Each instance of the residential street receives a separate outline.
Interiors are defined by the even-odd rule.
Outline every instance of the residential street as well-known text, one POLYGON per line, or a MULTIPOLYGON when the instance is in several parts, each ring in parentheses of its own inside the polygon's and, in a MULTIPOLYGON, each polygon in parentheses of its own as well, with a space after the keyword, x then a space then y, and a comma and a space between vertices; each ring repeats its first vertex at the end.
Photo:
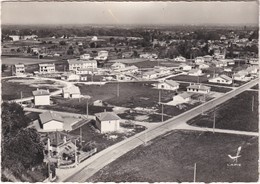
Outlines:
MULTIPOLYGON (((110 147, 98 153, 79 165, 78 167, 71 169, 65 170, 57 169, 57 175, 58 177, 57 182, 64 182, 62 181, 71 182, 84 182, 90 177, 102 168, 113 161, 129 151, 141 145, 146 143, 151 140, 169 131, 176 129, 181 129, 186 122, 196 116, 201 114, 202 110, 206 111, 226 101, 248 89, 252 87, 258 83, 258 79, 255 79, 244 85, 224 94, 221 96, 205 103, 173 118, 168 120, 165 122, 133 136, 110 147)), ((216 130, 218 131, 225 132, 222 130, 216 130)), ((225 133, 229 133, 226 130, 225 133)), ((233 134, 234 132, 229 131, 233 134)))

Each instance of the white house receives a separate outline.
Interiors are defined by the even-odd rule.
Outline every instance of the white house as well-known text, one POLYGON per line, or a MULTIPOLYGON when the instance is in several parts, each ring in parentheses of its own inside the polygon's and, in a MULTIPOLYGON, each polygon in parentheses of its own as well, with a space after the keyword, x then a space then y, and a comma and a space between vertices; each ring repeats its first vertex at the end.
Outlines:
POLYGON ((232 72, 232 68, 230 67, 225 67, 224 70, 226 72, 232 72))
POLYGON ((211 62, 213 58, 213 56, 208 55, 204 55, 206 56, 203 56, 205 62, 211 62))
POLYGON ((188 75, 193 76, 199 76, 203 75, 202 72, 202 70, 200 69, 190 69, 192 70, 188 71, 188 75))
POLYGON ((175 58, 174 61, 177 62, 186 62, 186 58, 181 56, 179 56, 175 58))
POLYGON ((70 81, 79 81, 80 80, 80 76, 76 74, 72 73, 65 73, 61 75, 61 79, 63 80, 70 81))
POLYGON ((209 65, 208 65, 204 63, 200 64, 199 65, 199 69, 205 69, 209 68, 209 65))
POLYGON ((186 103, 190 101, 191 99, 191 94, 187 93, 188 92, 183 92, 183 93, 173 96, 173 101, 171 103, 172 105, 176 105, 186 103))
POLYGON ((214 60, 213 62, 212 60, 212 64, 216 67, 218 68, 227 66, 227 62, 214 60))
POLYGON ((90 54, 82 54, 84 55, 80 55, 80 59, 85 60, 90 60, 91 58, 90 54))
POLYGON ((43 130, 48 131, 62 131, 64 128, 64 121, 62 117, 56 113, 52 111, 46 111, 39 115, 40 125, 43 130))
POLYGON ((164 67, 156 66, 154 67, 154 71, 158 73, 158 76, 162 76, 165 75, 170 74, 171 71, 170 70, 168 67, 164 67))
POLYGON ((116 72, 125 73, 134 73, 138 72, 138 67, 137 67, 134 65, 130 66, 126 66, 125 68, 121 68, 114 71, 116 72))
POLYGON ((104 61, 108 59, 108 51, 99 51, 98 54, 98 56, 93 59, 98 60, 104 61))
POLYGON ((209 93, 211 88, 202 84, 194 84, 187 87, 187 92, 198 93, 206 94, 209 93))
POLYGON ((96 124, 97 128, 101 131, 99 132, 103 133, 117 131, 120 129, 120 122, 121 118, 113 112, 103 112, 95 114, 96 120, 96 124))
POLYGON ((184 71, 188 71, 192 69, 192 66, 184 64, 181 64, 179 67, 180 69, 184 71))
POLYGON ((166 81, 157 84, 157 88, 159 89, 170 90, 175 90, 179 89, 179 86, 180 84, 172 80, 164 80, 166 81))
POLYGON ((97 61, 95 60, 88 60, 74 59, 70 59, 69 61, 68 59, 69 69, 71 71, 78 71, 79 69, 92 68, 97 68, 97 61))
POLYGON ((240 71, 238 72, 233 75, 233 79, 237 81, 247 81, 251 80, 247 77, 246 77, 249 73, 247 71, 243 70, 244 71, 240 71))
POLYGON ((205 61, 204 57, 196 57, 195 60, 196 65, 197 64, 201 64, 205 62, 205 61))
POLYGON ((229 77, 223 74, 223 75, 216 76, 208 80, 208 81, 212 83, 225 84, 232 84, 233 80, 232 82, 232 78, 229 77))
POLYGON ((15 64, 14 67, 14 74, 17 75, 21 75, 25 73, 25 68, 24 64, 15 64))
POLYGON ((154 71, 146 71, 148 72, 144 72, 142 75, 142 78, 145 79, 153 79, 157 77, 158 77, 158 73, 154 71))
POLYGON ((127 66, 123 63, 117 62, 113 64, 112 63, 111 68, 112 70, 116 70, 125 68, 127 66))
POLYGON ((250 58, 249 61, 250 64, 253 65, 258 65, 259 63, 259 59, 257 58, 250 58))
POLYGON ((20 40, 20 36, 18 35, 9 35, 10 39, 11 37, 13 41, 17 41, 20 40))
POLYGON ((37 89, 36 91, 32 91, 34 98, 34 102, 35 106, 44 105, 50 105, 50 94, 49 90, 37 89))
POLYGON ((55 64, 39 64, 39 73, 54 73, 55 71, 55 64))
POLYGON ((80 98, 81 96, 80 90, 79 87, 75 86, 71 86, 71 87, 64 88, 62 89, 62 93, 64 98, 80 98))

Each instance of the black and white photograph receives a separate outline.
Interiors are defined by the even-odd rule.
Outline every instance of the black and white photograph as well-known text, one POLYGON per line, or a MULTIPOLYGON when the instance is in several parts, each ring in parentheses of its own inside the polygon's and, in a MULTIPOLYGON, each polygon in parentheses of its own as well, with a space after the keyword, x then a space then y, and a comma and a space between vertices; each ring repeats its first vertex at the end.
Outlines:
POLYGON ((100 182, 144 182, 199 183, 225 182, 238 183, 259 182, 259 39, 259 1, 253 1, 83 1, 1 1, 1 182, 55 182, 95 183, 100 182))

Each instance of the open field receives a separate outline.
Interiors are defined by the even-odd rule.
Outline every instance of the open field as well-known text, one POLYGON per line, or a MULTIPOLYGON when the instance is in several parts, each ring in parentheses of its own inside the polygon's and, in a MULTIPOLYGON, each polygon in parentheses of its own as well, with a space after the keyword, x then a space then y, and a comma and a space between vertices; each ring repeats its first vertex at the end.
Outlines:
MULTIPOLYGON (((124 128, 120 128, 123 129, 119 132, 114 132, 103 134, 99 133, 99 132, 95 126, 95 121, 92 121, 86 124, 81 127, 82 133, 83 147, 85 146, 83 145, 90 143, 96 147, 97 147, 97 150, 100 151, 116 143, 121 141, 126 138, 131 136, 144 130, 145 130, 145 127, 141 126, 137 126, 134 128, 133 126, 129 126, 124 128)), ((77 129, 72 131, 71 130, 70 134, 75 135, 80 135, 80 128, 77 129)))
MULTIPOLYGON (((258 125, 259 116, 258 113, 259 112, 258 108, 259 104, 258 97, 258 92, 250 91, 245 91, 228 101, 221 105, 217 107, 215 113, 216 121, 215 128, 225 129, 257 132, 259 128, 258 125), (253 111, 252 110, 252 104, 253 98, 254 96, 253 111)), ((204 127, 208 127, 212 128, 214 119, 214 111, 210 110, 209 112, 206 112, 206 115, 201 115, 187 122, 190 124, 196 126, 204 127)))
POLYGON ((221 134, 217 133, 184 131, 179 130, 177 131, 173 131, 157 138, 152 141, 146 146, 140 146, 130 152, 127 153, 102 169, 86 181, 89 182, 192 182, 193 180, 194 164, 197 163, 196 182, 256 182, 258 179, 258 163, 258 141, 257 137, 235 135, 221 134), (228 154, 235 156, 238 146, 242 146, 241 157, 238 162, 242 166, 226 166, 233 161, 228 156, 228 154))
POLYGON ((196 77, 196 76, 183 75, 179 75, 174 77, 168 78, 172 80, 182 81, 194 83, 200 83, 207 82, 208 79, 206 75, 196 77))
POLYGON ((36 90, 37 88, 44 89, 50 89, 50 92, 52 92, 58 89, 59 85, 54 83, 53 81, 45 80, 40 80, 42 81, 26 78, 11 78, 9 79, 4 79, 0 82, 2 82, 2 99, 5 100, 10 100, 17 99, 21 98, 21 94, 22 92, 22 97, 28 97, 32 96, 32 91, 36 90))
POLYGON ((2 64, 12 65, 20 63, 22 63, 26 65, 32 64, 47 63, 51 62, 55 62, 57 60, 43 59, 31 58, 27 58, 11 57, 4 57, 2 56, 1 58, 2 64))
POLYGON ((259 89, 259 84, 256 85, 251 88, 252 89, 259 89))

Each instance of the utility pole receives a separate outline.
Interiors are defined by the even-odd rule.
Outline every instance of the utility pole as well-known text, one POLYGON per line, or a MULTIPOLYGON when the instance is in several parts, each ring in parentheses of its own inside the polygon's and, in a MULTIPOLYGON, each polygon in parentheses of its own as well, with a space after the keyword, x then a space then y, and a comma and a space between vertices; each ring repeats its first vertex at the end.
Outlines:
POLYGON ((162 123, 164 120, 163 116, 164 112, 163 113, 164 108, 163 110, 163 103, 162 106, 162 110, 161 119, 162 123))
POLYGON ((158 103, 161 104, 161 90, 159 88, 159 98, 158 103))
POLYGON ((194 165, 194 176, 193 181, 195 184, 196 180, 196 162, 194 165))
POLYGON ((119 81, 117 84, 117 97, 119 97, 119 81))
POLYGON ((80 145, 82 149, 82 127, 80 127, 80 145))
POLYGON ((21 100, 23 97, 23 92, 21 90, 20 94, 21 100))
POLYGON ((254 96, 252 96, 252 113, 254 110, 254 96))
POLYGON ((75 138, 75 167, 77 164, 77 147, 76 144, 77 146, 76 142, 77 140, 75 138))
POLYGON ((215 126, 216 116, 216 112, 214 108, 214 113, 213 117, 214 115, 213 126, 213 133, 215 133, 215 126))
POLYGON ((87 99, 86 107, 86 111, 87 117, 88 118, 89 111, 88 113, 89 110, 88 109, 88 100, 90 99, 87 99))

